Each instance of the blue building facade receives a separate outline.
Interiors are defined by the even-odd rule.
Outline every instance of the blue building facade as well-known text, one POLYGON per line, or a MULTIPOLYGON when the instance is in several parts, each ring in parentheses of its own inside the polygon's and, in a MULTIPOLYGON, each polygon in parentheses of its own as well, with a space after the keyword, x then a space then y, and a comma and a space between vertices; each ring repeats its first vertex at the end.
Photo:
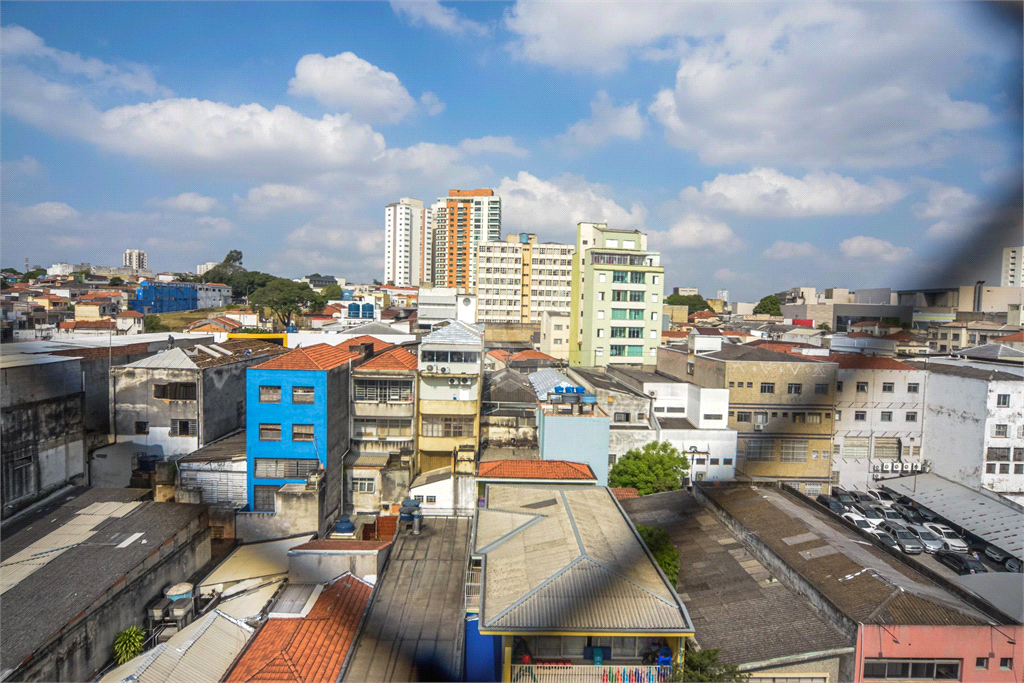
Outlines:
POLYGON ((141 281, 137 288, 135 300, 129 302, 130 310, 145 314, 154 314, 195 310, 199 308, 198 301, 198 292, 196 286, 189 283, 176 283, 141 281))
POLYGON ((589 464, 596 476, 598 486, 608 486, 610 442, 610 417, 596 411, 589 415, 565 415, 553 414, 542 407, 538 407, 537 422, 539 451, 542 460, 565 460, 589 464))

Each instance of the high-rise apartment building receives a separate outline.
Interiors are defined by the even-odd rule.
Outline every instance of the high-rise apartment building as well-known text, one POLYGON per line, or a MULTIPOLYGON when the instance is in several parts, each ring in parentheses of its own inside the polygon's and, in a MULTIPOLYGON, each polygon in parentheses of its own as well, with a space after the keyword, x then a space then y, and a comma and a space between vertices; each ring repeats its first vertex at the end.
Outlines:
POLYGON ((1010 286, 1019 287, 1024 286, 1024 264, 1022 264, 1022 257, 1024 257, 1024 246, 1018 247, 1007 247, 1003 249, 1002 265, 1001 270, 1001 286, 1006 287, 1010 286))
POLYGON ((501 200, 491 189, 461 190, 451 189, 447 197, 442 197, 431 207, 434 233, 433 254, 433 283, 440 287, 454 287, 471 291, 476 289, 477 263, 477 248, 480 243, 500 240, 501 230, 501 200))
POLYGON ((425 209, 422 200, 407 197, 385 206, 385 283, 393 284, 397 286, 415 286, 432 281, 433 238, 432 231, 432 211, 425 209))
POLYGON ((656 365, 657 348, 660 343, 664 271, 660 264, 660 253, 647 251, 647 235, 635 230, 612 230, 602 223, 579 223, 577 227, 577 246, 572 260, 571 283, 571 329, 569 355, 570 366, 602 366, 619 363, 656 365))
POLYGON ((539 323, 543 312, 568 313, 570 306, 571 282, 571 261, 575 248, 571 245, 552 243, 538 244, 536 234, 522 233, 506 236, 505 242, 483 242, 478 246, 477 269, 477 322, 539 323))
POLYGON ((134 249, 129 249, 124 252, 123 259, 123 266, 126 267, 136 269, 148 269, 148 259, 145 251, 134 249))

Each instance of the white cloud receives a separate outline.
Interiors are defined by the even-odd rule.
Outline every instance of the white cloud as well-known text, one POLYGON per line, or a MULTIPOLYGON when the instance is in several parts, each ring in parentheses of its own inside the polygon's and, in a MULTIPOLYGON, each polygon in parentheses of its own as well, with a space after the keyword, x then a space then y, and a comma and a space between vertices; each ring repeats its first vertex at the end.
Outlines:
POLYGON ((169 95, 170 91, 165 88, 158 86, 149 68, 138 64, 127 64, 122 67, 111 65, 94 58, 85 59, 78 55, 46 46, 42 38, 26 28, 16 25, 10 25, 0 28, 0 53, 8 60, 14 59, 27 60, 34 59, 48 61, 62 72, 71 75, 84 77, 103 87, 126 92, 141 92, 148 95, 169 95))
POLYGON ((927 236, 937 239, 951 239, 967 237, 974 232, 983 216, 983 206, 980 199, 958 187, 934 183, 928 193, 927 202, 917 204, 913 207, 916 215, 924 219, 938 220, 927 229, 927 236))
POLYGON ((897 247, 888 241, 869 236, 861 235, 849 238, 840 243, 840 250, 843 256, 850 259, 873 260, 879 260, 890 263, 909 261, 914 256, 912 248, 907 247, 897 247))
POLYGON ((320 201, 320 196, 308 188, 292 185, 268 183, 258 187, 251 188, 245 198, 235 196, 236 201, 240 202, 241 211, 245 214, 255 216, 263 216, 277 211, 292 210, 312 205, 320 201))
POLYGON ((45 174, 45 170, 38 160, 31 156, 25 155, 20 159, 2 162, 2 166, 0 166, 0 177, 9 182, 12 179, 37 178, 41 177, 45 174))
POLYGON ((714 208, 734 211, 745 214, 795 217, 800 216, 844 215, 875 213, 904 197, 906 193, 899 183, 885 179, 878 179, 870 184, 861 184, 852 178, 833 173, 809 173, 801 179, 785 175, 775 169, 759 168, 747 173, 718 175, 714 180, 702 183, 701 188, 688 187, 681 194, 680 198, 714 208))
POLYGON ((21 208, 18 212, 20 220, 25 223, 41 226, 54 225, 78 217, 79 213, 76 209, 65 203, 57 202, 45 202, 21 208))
POLYGON ((295 71, 296 75, 289 82, 288 93, 304 96, 310 96, 325 105, 340 107, 351 112, 361 120, 394 123, 403 119, 415 110, 416 102, 394 73, 385 71, 348 51, 332 57, 326 57, 320 54, 307 54, 298 61, 295 71))
POLYGON ((195 192, 187 192, 177 196, 164 199, 153 200, 150 204, 163 208, 175 211, 180 211, 200 213, 208 212, 218 205, 215 198, 203 196, 195 192))
POLYGON ((743 282, 749 280, 751 276, 749 273, 738 272, 728 268, 719 268, 714 273, 714 279, 723 282, 743 282))
POLYGON ((819 252, 815 246, 808 242, 775 241, 771 246, 764 250, 763 255, 768 258, 776 260, 782 260, 796 258, 809 258, 817 256, 819 252))
POLYGON ((463 151, 469 154, 492 153, 506 154, 516 157, 523 158, 529 156, 529 151, 516 145, 514 138, 507 136, 498 137, 494 136, 485 136, 480 138, 463 140, 459 146, 463 151))
POLYGON ((715 250, 729 252, 737 251, 742 247, 742 243, 727 224, 698 214, 689 214, 673 224, 667 231, 649 233, 652 243, 659 248, 678 248, 688 250, 715 250))
POLYGON ((566 133, 557 137, 557 141, 569 150, 578 147, 594 148, 613 138, 621 138, 638 141, 643 135, 646 124, 644 117, 638 112, 638 103, 616 108, 607 93, 599 90, 595 99, 590 104, 592 114, 590 119, 583 119, 569 126, 566 133))
POLYGON ((434 116, 443 112, 446 107, 445 103, 440 101, 437 95, 433 92, 427 91, 422 94, 420 98, 420 103, 424 110, 428 116, 434 116))
POLYGON ((634 228, 643 226, 647 213, 642 204, 633 204, 630 209, 626 209, 607 196, 609 190, 601 185, 588 183, 582 178, 568 174, 549 180, 542 180, 522 170, 515 179, 503 177, 495 192, 502 197, 503 229, 507 232, 524 231, 540 233, 551 239, 568 239, 575 234, 577 222, 605 222, 613 228, 634 228))
POLYGON ((205 216, 197 219, 196 223, 204 228, 207 233, 224 234, 230 233, 233 228, 233 224, 229 219, 222 217, 217 217, 205 216))
POLYGON ((391 0, 391 7, 399 16, 403 16, 414 26, 426 25, 450 34, 483 36, 489 34, 488 27, 468 19, 454 8, 442 6, 437 0, 391 0))

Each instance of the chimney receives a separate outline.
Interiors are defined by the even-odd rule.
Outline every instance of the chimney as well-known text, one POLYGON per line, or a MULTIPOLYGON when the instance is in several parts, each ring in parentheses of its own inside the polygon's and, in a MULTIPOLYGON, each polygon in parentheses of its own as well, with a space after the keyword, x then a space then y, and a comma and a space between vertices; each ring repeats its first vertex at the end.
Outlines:
POLYGON ((369 342, 365 343, 350 345, 348 349, 351 352, 356 352, 360 353, 364 360, 372 357, 374 353, 374 345, 369 342))

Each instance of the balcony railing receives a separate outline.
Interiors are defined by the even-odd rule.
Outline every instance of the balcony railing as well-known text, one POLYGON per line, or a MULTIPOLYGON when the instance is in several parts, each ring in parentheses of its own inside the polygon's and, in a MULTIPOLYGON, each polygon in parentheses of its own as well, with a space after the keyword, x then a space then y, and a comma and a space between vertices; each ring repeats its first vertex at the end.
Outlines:
POLYGON ((587 665, 536 664, 518 665, 511 666, 511 682, 516 683, 653 683, 672 680, 672 666, 663 666, 611 664, 598 666, 587 665))

